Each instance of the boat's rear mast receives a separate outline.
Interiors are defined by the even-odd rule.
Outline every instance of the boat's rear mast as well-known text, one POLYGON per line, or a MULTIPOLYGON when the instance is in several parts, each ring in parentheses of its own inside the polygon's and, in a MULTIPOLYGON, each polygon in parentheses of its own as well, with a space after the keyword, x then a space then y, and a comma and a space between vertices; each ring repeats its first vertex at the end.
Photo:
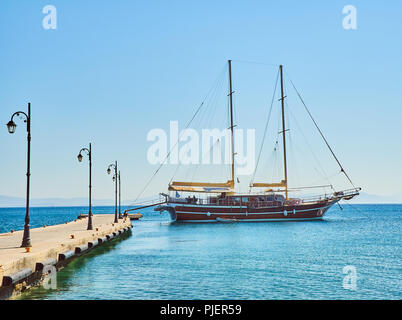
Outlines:
POLYGON ((286 130, 285 121, 284 104, 285 95, 284 97, 283 75, 283 67, 284 66, 280 65, 280 69, 281 87, 281 97, 280 102, 281 100, 282 120, 282 128, 283 146, 284 166, 284 179, 285 195, 285 199, 288 200, 287 175, 287 168, 286 147, 286 130))
POLYGON ((232 60, 228 60, 229 86, 229 91, 230 111, 230 120, 231 140, 231 149, 232 153, 231 158, 231 178, 233 185, 233 190, 234 188, 235 179, 234 164, 234 154, 235 156, 234 149, 234 134, 233 113, 233 99, 232 94, 233 96, 232 83, 232 82, 231 61, 232 60))

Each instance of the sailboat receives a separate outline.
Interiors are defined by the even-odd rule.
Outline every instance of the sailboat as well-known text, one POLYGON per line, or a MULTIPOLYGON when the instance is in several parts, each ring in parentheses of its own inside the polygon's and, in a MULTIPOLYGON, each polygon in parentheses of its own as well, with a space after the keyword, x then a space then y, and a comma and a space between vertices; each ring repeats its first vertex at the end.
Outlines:
MULTIPOLYGON (((174 181, 170 182, 168 188, 169 194, 161 193, 165 198, 162 204, 158 204, 155 210, 162 212, 167 211, 170 215, 172 220, 179 222, 194 223, 230 223, 241 222, 274 221, 320 220, 330 208, 341 200, 349 200, 358 195, 361 188, 355 188, 339 191, 334 191, 330 194, 320 195, 306 199, 297 198, 289 196, 286 145, 285 101, 283 78, 283 65, 279 66, 281 93, 281 110, 283 158, 283 179, 279 182, 258 182, 250 184, 250 188, 263 188, 263 192, 253 193, 235 193, 235 175, 233 117, 232 60, 228 60, 230 121, 231 141, 231 176, 228 181, 219 183, 209 182, 196 182, 174 181), (193 196, 183 197, 179 196, 179 193, 187 193, 193 196), (272 188, 280 188, 275 190, 272 188)), ((341 168, 342 172, 349 178, 327 142, 321 131, 319 130, 327 145, 341 168)))

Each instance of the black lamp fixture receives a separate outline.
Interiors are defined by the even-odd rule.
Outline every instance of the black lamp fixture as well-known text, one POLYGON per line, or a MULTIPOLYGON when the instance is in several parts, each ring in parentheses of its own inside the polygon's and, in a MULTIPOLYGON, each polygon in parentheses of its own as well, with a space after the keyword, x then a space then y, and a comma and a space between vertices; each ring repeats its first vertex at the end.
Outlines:
POLYGON ((21 111, 16 112, 12 114, 11 119, 7 124, 7 129, 10 134, 14 134, 16 130, 17 125, 13 120, 14 116, 21 116, 21 115, 25 117, 24 121, 27 125, 27 170, 26 177, 27 175, 26 198, 26 211, 23 238, 22 242, 21 247, 29 248, 31 247, 30 230, 29 202, 30 186, 30 154, 31 132, 31 111, 30 113, 31 106, 28 102, 28 113, 21 111))
POLYGON ((11 134, 15 133, 16 129, 16 125, 14 121, 12 120, 11 120, 7 123, 7 127, 10 134, 11 134))
POLYGON ((114 174, 112 178, 112 179, 115 183, 115 216, 114 223, 118 223, 117 208, 117 179, 118 174, 117 171, 117 162, 116 160, 114 164, 110 164, 107 169, 107 174, 110 174, 111 172, 111 168, 115 169, 114 170, 114 174))
POLYGON ((88 219, 88 223, 87 230, 93 230, 93 225, 92 216, 93 216, 91 208, 91 192, 92 184, 91 186, 92 174, 91 175, 92 162, 91 143, 89 143, 89 148, 82 148, 79 153, 77 157, 79 162, 82 162, 83 159, 82 152, 87 152, 89 160, 89 206, 88 219))

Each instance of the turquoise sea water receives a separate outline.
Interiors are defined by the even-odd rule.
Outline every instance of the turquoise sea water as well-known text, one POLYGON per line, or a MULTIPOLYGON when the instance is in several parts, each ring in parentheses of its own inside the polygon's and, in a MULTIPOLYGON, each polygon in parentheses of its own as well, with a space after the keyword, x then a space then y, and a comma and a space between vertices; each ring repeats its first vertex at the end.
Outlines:
MULTIPOLYGON (((144 219, 133 222, 132 234, 121 240, 117 240, 95 249, 88 254, 77 259, 57 274, 57 289, 36 288, 21 296, 22 299, 401 299, 402 270, 401 235, 402 205, 345 205, 343 212, 337 207, 331 208, 322 221, 215 224, 182 224, 170 223, 168 216, 151 210, 143 211, 144 219), (355 266, 357 274, 356 290, 348 290, 343 288, 344 266, 355 266)), ((74 218, 87 208, 31 208, 32 227, 61 223, 74 218)), ((23 229, 24 208, 4 209, 0 210, 0 232, 6 232, 12 229, 23 229)), ((94 213, 114 212, 112 207, 95 207, 94 213)))

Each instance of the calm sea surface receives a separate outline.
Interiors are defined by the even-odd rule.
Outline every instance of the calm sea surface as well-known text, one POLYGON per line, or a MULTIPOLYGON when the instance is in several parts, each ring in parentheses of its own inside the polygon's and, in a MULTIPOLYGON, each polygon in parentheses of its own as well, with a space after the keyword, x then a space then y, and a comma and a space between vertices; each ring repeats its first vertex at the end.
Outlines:
MULTIPOLYGON (((144 219, 133 222, 132 234, 121 240, 117 240, 95 249, 88 254, 77 259, 57 274, 57 289, 36 288, 23 295, 21 299, 401 299, 402 269, 401 237, 402 225, 402 205, 345 205, 343 212, 334 206, 326 215, 323 221, 216 224, 195 224, 189 225, 170 223, 168 216, 151 210, 143 211, 144 219), (357 273, 357 290, 347 290, 343 288, 344 266, 355 266, 357 273)), ((87 208, 71 207, 57 208, 31 208, 31 227, 63 223, 72 220, 80 213, 87 212, 87 208)), ((0 233, 23 228, 24 208, 0 208, 0 233)), ((94 207, 94 213, 114 212, 112 207, 94 207)))

